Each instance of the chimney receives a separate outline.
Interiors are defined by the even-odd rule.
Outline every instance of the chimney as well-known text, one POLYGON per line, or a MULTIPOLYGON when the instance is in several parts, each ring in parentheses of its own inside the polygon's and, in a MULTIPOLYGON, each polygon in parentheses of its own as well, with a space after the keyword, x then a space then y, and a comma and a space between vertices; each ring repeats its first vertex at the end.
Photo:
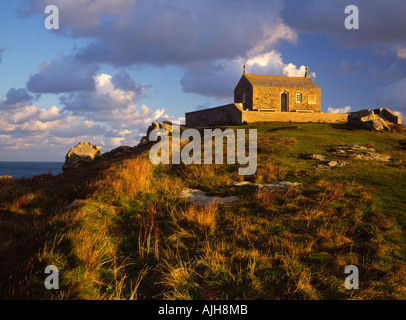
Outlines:
POLYGON ((244 64, 243 71, 244 76, 246 73, 246 64, 244 64))
POLYGON ((309 78, 309 74, 308 69, 310 69, 306 66, 305 78, 309 78))

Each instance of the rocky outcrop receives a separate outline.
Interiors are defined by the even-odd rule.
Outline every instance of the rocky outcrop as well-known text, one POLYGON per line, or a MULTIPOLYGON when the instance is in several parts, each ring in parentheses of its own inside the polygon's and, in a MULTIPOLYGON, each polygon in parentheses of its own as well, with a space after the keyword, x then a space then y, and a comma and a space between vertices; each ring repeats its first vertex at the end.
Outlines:
POLYGON ((218 204, 222 204, 239 200, 239 198, 235 196, 225 197, 214 197, 206 196, 205 192, 201 190, 195 189, 183 189, 179 195, 179 197, 184 199, 189 202, 193 203, 197 205, 205 205, 218 204))
MULTIPOLYGON (((309 159, 313 159, 318 161, 322 163, 321 164, 317 164, 316 167, 318 169, 325 169, 337 167, 342 167, 351 165, 351 164, 347 162, 331 160, 327 159, 324 155, 315 154, 311 154, 311 155, 304 156, 304 158, 309 159)), ((337 153, 334 154, 338 154, 338 149, 333 151, 337 152, 337 153)), ((339 151, 343 151, 340 148, 339 151)), ((344 154, 346 154, 344 150, 344 154)))
POLYGON ((391 156, 377 153, 371 152, 367 152, 364 154, 356 154, 352 155, 352 158, 359 160, 376 161, 380 161, 387 162, 391 160, 391 156))
POLYGON ((102 147, 94 145, 90 142, 81 142, 74 147, 70 149, 65 158, 65 163, 63 166, 63 170, 67 170, 77 168, 81 166, 86 163, 89 163, 93 161, 97 158, 101 157, 101 151, 102 147))
POLYGON ((363 110, 349 114, 348 119, 348 123, 351 124, 365 128, 365 129, 379 131, 385 130, 390 131, 390 129, 386 122, 381 118, 379 114, 376 114, 373 110, 367 109, 363 109, 363 110))
POLYGON ((110 151, 103 154, 102 156, 104 160, 110 160, 116 158, 130 155, 134 150, 134 148, 127 146, 121 146, 119 147, 114 149, 110 151))
POLYGON ((160 123, 154 122, 148 127, 146 135, 142 137, 139 143, 136 147, 139 147, 148 144, 149 140, 149 137, 151 132, 156 129, 161 129, 165 130, 167 134, 171 134, 172 132, 172 122, 168 121, 164 121, 160 123))
POLYGON ((343 152, 347 151, 351 152, 356 151, 366 151, 375 152, 375 149, 373 148, 369 148, 364 146, 353 144, 349 145, 341 145, 339 146, 339 150, 343 151, 343 152))
POLYGON ((3 179, 5 180, 10 179, 15 179, 11 176, 7 175, 2 175, 1 177, 0 175, 0 180, 3 179))
POLYGON ((380 161, 387 162, 391 160, 391 156, 389 155, 381 154, 376 152, 375 148, 372 148, 354 144, 350 145, 341 145, 336 149, 331 150, 332 153, 345 157, 358 160, 376 161, 380 161))

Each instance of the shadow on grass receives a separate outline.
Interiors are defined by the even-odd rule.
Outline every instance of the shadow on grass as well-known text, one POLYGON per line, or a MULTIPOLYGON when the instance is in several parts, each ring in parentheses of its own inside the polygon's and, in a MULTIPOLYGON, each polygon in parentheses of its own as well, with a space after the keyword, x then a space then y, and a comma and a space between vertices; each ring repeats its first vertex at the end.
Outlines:
POLYGON ((335 129, 347 131, 355 131, 364 130, 369 131, 367 130, 362 128, 351 124, 346 123, 344 124, 331 124, 331 127, 335 129))
POLYGON ((299 130, 299 127, 295 126, 289 126, 285 127, 280 127, 272 128, 266 131, 268 132, 272 132, 286 130, 299 130))

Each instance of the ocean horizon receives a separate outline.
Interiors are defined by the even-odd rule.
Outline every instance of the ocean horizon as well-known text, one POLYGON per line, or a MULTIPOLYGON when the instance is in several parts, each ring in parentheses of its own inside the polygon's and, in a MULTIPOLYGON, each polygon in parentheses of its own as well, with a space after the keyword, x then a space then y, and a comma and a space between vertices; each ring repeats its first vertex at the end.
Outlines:
POLYGON ((31 178, 38 175, 44 174, 48 174, 57 175, 63 172, 62 167, 65 162, 56 162, 22 161, 0 161, 0 176, 4 176, 8 175, 14 178, 31 178))

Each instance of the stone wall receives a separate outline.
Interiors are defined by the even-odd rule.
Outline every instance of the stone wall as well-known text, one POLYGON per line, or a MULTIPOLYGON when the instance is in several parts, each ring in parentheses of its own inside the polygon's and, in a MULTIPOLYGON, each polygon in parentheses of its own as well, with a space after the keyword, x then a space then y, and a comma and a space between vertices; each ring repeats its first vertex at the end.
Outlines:
POLYGON ((242 77, 239 82, 235 88, 234 93, 234 102, 237 103, 243 103, 244 110, 245 109, 251 109, 252 111, 253 105, 253 88, 250 82, 244 77, 242 77), (244 104, 243 101, 243 94, 245 91, 245 102, 244 104))
POLYGON ((245 110, 273 109, 277 112, 281 112, 281 93, 286 91, 289 95, 289 110, 291 111, 302 110, 316 112, 321 112, 321 90, 300 88, 269 87, 253 87, 246 77, 242 77, 235 88, 234 93, 234 103, 243 103, 243 105, 245 110), (296 94, 302 94, 302 102, 298 103, 296 101, 296 94), (245 93, 245 104, 243 101, 243 93, 245 93), (308 99, 312 97, 315 99, 308 99))
POLYGON ((255 87, 253 89, 253 110, 264 109, 275 109, 276 113, 281 111, 281 93, 286 91, 289 95, 288 103, 289 105, 289 111, 293 111, 302 110, 316 112, 321 112, 321 95, 320 90, 308 89, 302 89, 282 88, 284 87, 277 88, 255 87), (302 102, 296 102, 296 94, 302 94, 302 102), (309 96, 313 96, 315 104, 311 98, 309 103, 309 96))
POLYGON ((249 123, 266 121, 275 122, 314 122, 337 123, 347 123, 348 114, 320 113, 281 112, 257 111, 244 111, 242 104, 235 103, 214 108, 191 112, 185 114, 186 122, 186 126, 193 127, 213 126, 234 125, 239 125, 245 122, 249 123))
MULTIPOLYGON (((347 123, 349 114, 339 113, 327 113, 315 112, 311 113, 291 112, 252 111, 248 110, 243 110, 243 106, 240 102, 219 107, 192 112, 186 113, 186 126, 193 127, 215 126, 234 125, 240 125, 244 122, 248 123, 259 122, 293 122, 332 123, 347 123)), ((401 118, 388 109, 378 109, 383 117, 391 123, 396 123, 401 124, 401 118)))
POLYGON ((243 111, 242 118, 242 122, 246 121, 248 123, 265 121, 272 122, 298 122, 333 123, 346 123, 348 118, 348 114, 330 113, 311 113, 289 112, 283 112, 249 111, 243 111))
POLYGON ((242 104, 235 103, 218 107, 191 112, 185 114, 186 121, 185 125, 191 127, 210 126, 235 125, 239 125, 243 123, 242 116, 243 108, 242 104))

